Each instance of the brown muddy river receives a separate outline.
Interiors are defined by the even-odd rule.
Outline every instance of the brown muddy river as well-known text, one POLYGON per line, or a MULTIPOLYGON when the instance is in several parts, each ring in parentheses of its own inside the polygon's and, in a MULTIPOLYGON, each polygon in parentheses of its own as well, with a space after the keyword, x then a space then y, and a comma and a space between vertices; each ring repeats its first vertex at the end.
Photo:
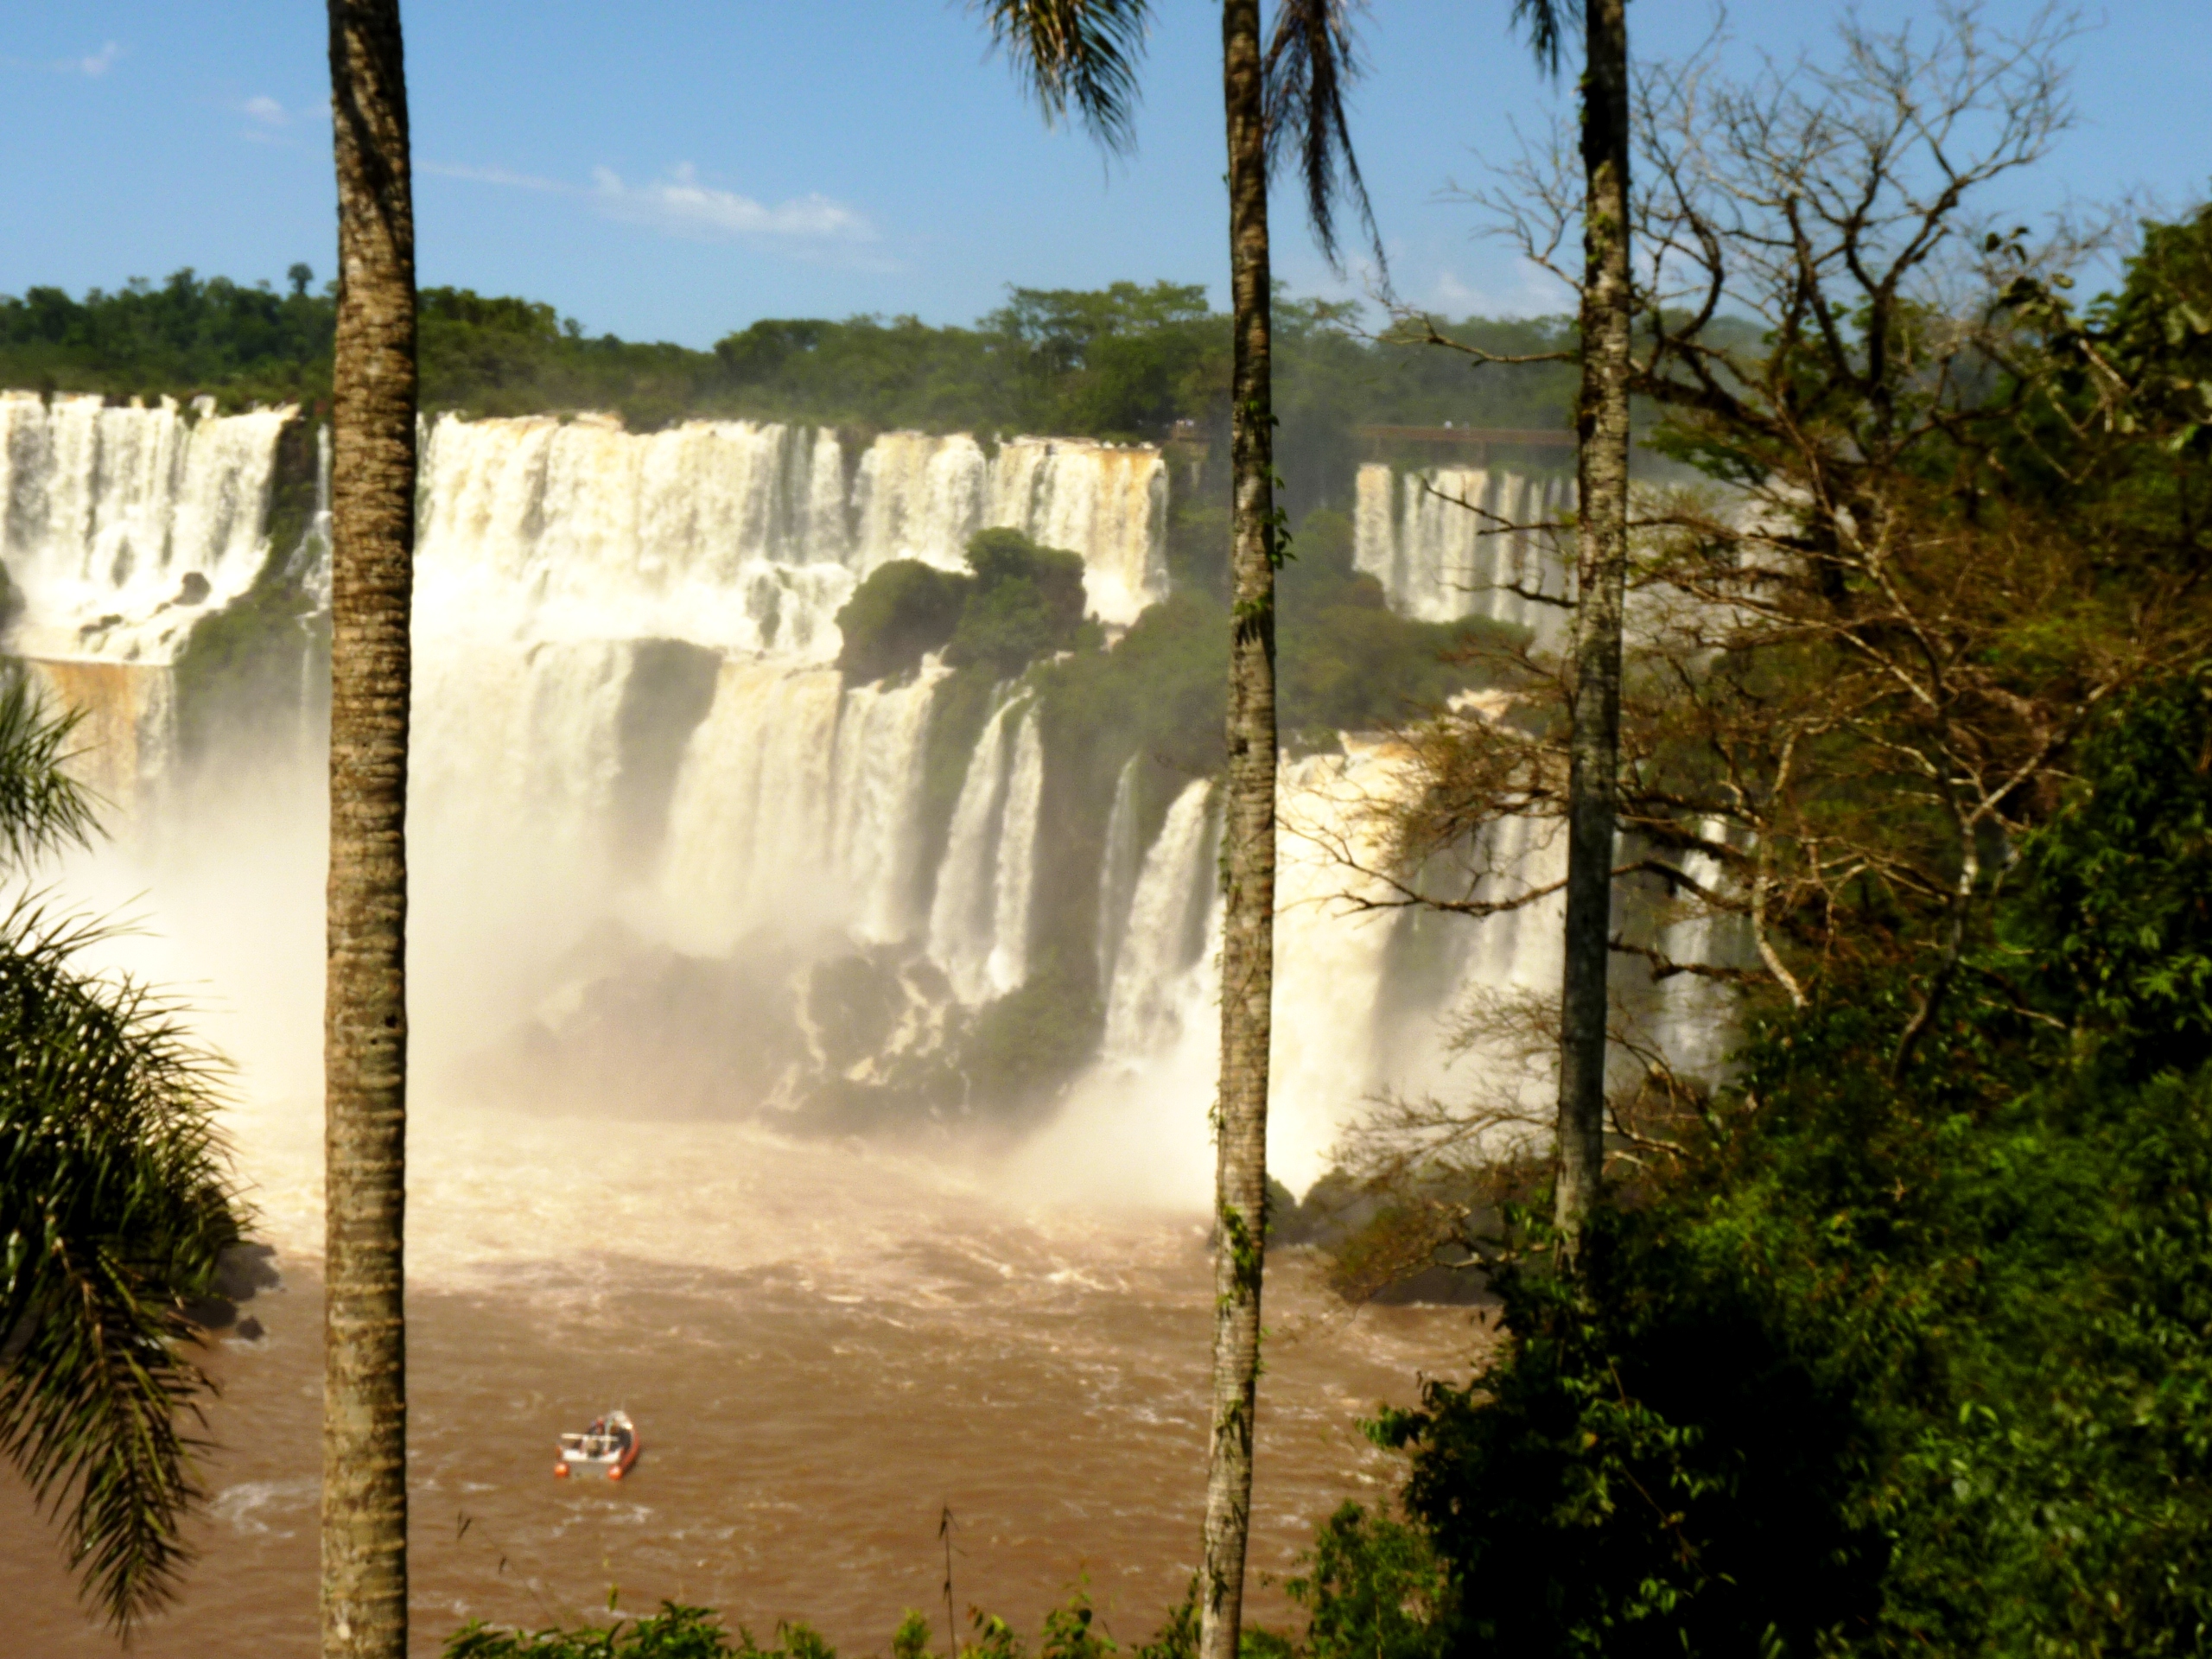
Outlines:
MULTIPOLYGON (((848 1652, 881 1652, 904 1609, 925 1611, 944 1639, 940 1513, 953 1512, 955 1602, 1000 1612, 1027 1635, 1080 1575, 1123 1645, 1148 1637, 1193 1570, 1202 1493, 1210 1282, 1200 1223, 1187 1213, 1110 1211, 1084 1198, 1079 1166, 1058 1183, 847 1145, 792 1145, 751 1128, 418 1115, 413 1131, 410 1267, 413 1650, 429 1656, 465 1617, 533 1625, 602 1613, 611 1586, 632 1610, 671 1597, 713 1606, 764 1637, 782 1618, 806 1618, 848 1652), (646 1452, 620 1486, 551 1478, 554 1435, 616 1405, 638 1419, 646 1452)), ((255 1305, 266 1340, 219 1347, 208 1511, 193 1527, 201 1555, 175 1608, 145 1626, 134 1649, 149 1658, 310 1655, 315 1649, 320 1382, 315 1116, 297 1107, 248 1113, 236 1128, 288 1285, 255 1305)), ((1272 1265, 1255 1494, 1256 1617, 1280 1624, 1292 1616, 1279 1585, 1316 1522, 1347 1496, 1372 1501, 1395 1484, 1397 1465, 1357 1431, 1379 1402, 1409 1402, 1420 1372, 1463 1374, 1481 1334, 1464 1309, 1342 1309, 1294 1253, 1272 1265)), ((54 1541, 17 1489, 0 1491, 0 1592, 10 1655, 109 1654, 114 1639, 78 1610, 54 1541)))

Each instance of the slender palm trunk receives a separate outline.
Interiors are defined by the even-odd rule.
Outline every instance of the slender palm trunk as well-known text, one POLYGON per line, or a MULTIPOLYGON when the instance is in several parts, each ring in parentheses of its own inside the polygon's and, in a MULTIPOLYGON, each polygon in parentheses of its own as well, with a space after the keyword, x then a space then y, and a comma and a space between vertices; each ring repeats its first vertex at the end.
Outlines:
POLYGON ((1232 620, 1227 741, 1221 1065, 1218 1098, 1215 1334, 1199 1659, 1236 1659, 1249 1514, 1262 1271, 1273 960, 1277 763, 1274 617, 1275 529, 1273 495, 1269 251, 1258 0, 1224 0, 1224 32, 1235 342, 1232 400, 1232 620))
POLYGON ((1583 366, 1578 407, 1580 452, 1579 578, 1575 632, 1555 1211, 1565 1254, 1572 1259, 1586 1218, 1599 1198, 1602 1174, 1611 884, 1616 817, 1627 537, 1630 350, 1628 59, 1624 0, 1588 0, 1581 140, 1586 175, 1585 283, 1580 319, 1583 366))
POLYGON ((406 1044, 404 822, 410 707, 410 636, 416 448, 416 302, 407 115, 397 0, 329 0, 340 278, 334 377, 333 640, 326 1004, 327 1287, 321 1609, 325 1659, 404 1659, 407 1644, 405 1413, 403 1280, 406 1044))

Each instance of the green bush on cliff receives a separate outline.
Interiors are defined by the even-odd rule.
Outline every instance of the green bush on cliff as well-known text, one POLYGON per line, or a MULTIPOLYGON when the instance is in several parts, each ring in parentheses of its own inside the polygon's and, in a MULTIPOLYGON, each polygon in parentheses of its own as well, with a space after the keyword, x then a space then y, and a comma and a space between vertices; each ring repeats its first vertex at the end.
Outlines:
POLYGON ((925 654, 944 650, 958 626, 972 579, 916 561, 899 559, 879 567, 862 582, 835 619, 842 639, 837 665, 850 683, 865 683, 909 677, 917 671, 925 654))
POLYGON ((984 529, 970 538, 965 555, 971 574, 963 575, 912 560, 893 561, 871 572, 836 616, 842 639, 838 664, 850 681, 868 682, 912 674, 930 652, 943 651, 948 666, 987 670, 1000 679, 1015 677, 1034 659, 1072 648, 1085 637, 1084 563, 1075 553, 1040 547, 1018 530, 984 529))
POLYGON ((1021 532, 1006 528, 979 531, 969 543, 966 557, 976 576, 946 652, 946 661, 954 666, 988 665, 1007 677, 1018 673, 1032 661, 1075 646, 1084 624, 1084 561, 1076 553, 1040 547, 1021 532))
POLYGON ((1528 629, 1477 618, 1436 625, 1408 620, 1389 611, 1382 587, 1373 575, 1355 569, 1353 525, 1343 513, 1324 510, 1308 515, 1292 542, 1292 557, 1280 574, 1278 593, 1278 664, 1280 723, 1287 741, 1297 747, 1327 747, 1339 731, 1388 729, 1443 705, 1451 694, 1492 680, 1505 653, 1528 641, 1528 629))
POLYGON ((1019 988, 979 1010, 961 1046, 960 1066, 969 1082, 971 1099, 1019 1116, 1045 1104, 1093 1057, 1103 1029, 1104 1010, 1091 971, 1056 960, 1045 963, 1019 988))

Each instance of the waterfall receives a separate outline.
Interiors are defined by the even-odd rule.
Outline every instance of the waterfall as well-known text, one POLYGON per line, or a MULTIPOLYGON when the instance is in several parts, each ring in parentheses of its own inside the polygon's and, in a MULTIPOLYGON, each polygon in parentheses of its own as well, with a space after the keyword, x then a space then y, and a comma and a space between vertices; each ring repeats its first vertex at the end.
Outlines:
POLYGON ((969 1005, 1004 995, 1027 981, 1039 825, 1043 797, 1044 757, 1037 706, 1032 699, 1005 702, 990 715, 971 757, 954 810, 929 919, 928 954, 944 971, 959 1001, 969 1005), (1018 710, 1020 716, 1009 743, 1006 723, 1018 710))
POLYGON ((727 650, 818 663, 834 658, 838 643, 833 619, 857 579, 846 564, 842 511, 817 499, 823 454, 835 454, 835 435, 744 422, 690 423, 661 433, 633 436, 602 417, 464 421, 448 415, 435 423, 423 461, 427 502, 418 555, 417 626, 528 639, 671 638, 727 650))
POLYGON ((1499 528, 1559 522, 1573 499, 1572 484, 1560 479, 1533 479, 1514 472, 1484 467, 1434 469, 1399 474, 1384 464, 1368 464, 1357 474, 1355 515, 1355 566, 1382 582, 1392 609, 1416 620, 1443 622, 1476 616, 1542 630, 1557 627, 1554 609, 1526 594, 1565 594, 1564 567, 1553 535, 1541 530, 1499 528))
POLYGON ((1109 811, 1101 867, 1098 916, 1096 929, 1096 983, 1103 991, 1113 985, 1116 963, 1140 873, 1135 818, 1135 784, 1141 756, 1132 755, 1120 771, 1109 811))
MULTIPOLYGON (((933 659, 903 683, 847 686, 836 669, 838 609, 869 571, 896 557, 956 568, 976 529, 1006 525, 1081 555, 1092 613, 1118 626, 1163 594, 1166 473, 1155 450, 1083 441, 887 433, 860 444, 824 429, 706 420, 644 435, 588 416, 426 422, 419 516, 410 817, 425 1054, 468 1053, 526 1027, 551 1042, 569 1015, 689 1052, 683 1020, 729 1017, 781 1068, 805 1054, 842 1082, 920 1090, 900 1055, 956 1076, 969 1009, 1020 988, 1047 950, 1039 879, 1096 880, 1096 978, 1105 1005, 1101 1052, 1069 1110, 1132 1145, 1132 1181, 1144 1185, 1151 1134, 1192 1144, 1198 1185, 1218 1057, 1218 801, 1205 780, 1185 784, 1144 845, 1148 760, 1130 757, 1114 782, 1099 868, 1073 872, 1039 840, 1069 810, 1033 690, 1000 688, 943 821, 930 737, 949 672, 933 659)), ((10 641, 88 721, 94 785, 132 815, 148 817, 174 757, 175 656, 194 621, 244 594, 269 562, 269 508, 284 410, 233 416, 0 393, 0 553, 27 599, 10 641)), ((1272 1164, 1295 1185, 1318 1174, 1341 1127, 1378 1090, 1464 1090, 1439 1017, 1479 990, 1556 990, 1557 902, 1478 922, 1410 917, 1344 860, 1376 868, 1386 850, 1376 811, 1410 786, 1404 753, 1351 738, 1341 753, 1289 760, 1282 769, 1272 1164)), ((1477 536, 1473 518, 1384 467, 1359 471, 1355 556, 1405 615, 1544 620, 1509 584, 1559 591, 1560 569, 1547 536, 1477 536)), ((1548 825, 1514 820, 1489 831, 1484 896, 1502 898, 1555 875, 1560 850, 1548 825)), ((1431 473, 1433 486, 1521 520, 1557 516, 1567 486, 1493 468, 1431 473)), ((1692 1059, 1713 1053, 1725 1009, 1710 983, 1675 980, 1654 999, 1668 1041, 1692 1059)), ((302 592, 327 594, 329 446, 319 430, 315 515, 297 546, 276 549, 302 592)), ((1662 925, 1670 954, 1705 958, 1730 942, 1688 911, 1662 925)), ((804 1102, 804 1078, 775 1084, 780 1101, 804 1102)))
POLYGON ((1200 943, 1193 932, 1203 922, 1215 892, 1208 781, 1198 779, 1185 785, 1171 807, 1145 859, 1128 905, 1126 936, 1109 984, 1103 1051, 1109 1062, 1127 1065, 1173 1046, 1185 1024, 1201 1013, 1193 954, 1200 943))
POLYGON ((1345 867, 1347 858, 1371 868, 1382 866, 1386 830, 1377 810, 1402 795, 1409 783, 1406 758, 1391 746, 1355 744, 1347 753, 1286 760, 1281 779, 1270 1122, 1271 1166, 1296 1185, 1319 1176, 1338 1134, 1372 1092, 1398 1082, 1414 1056, 1384 1052, 1376 1039, 1387 960, 1400 914, 1391 910, 1360 911, 1344 894, 1380 901, 1389 896, 1381 883, 1345 867))
POLYGON ((985 967, 985 978, 993 996, 1001 996, 1019 988, 1027 979, 1030 922, 1035 881, 1035 854, 1043 790, 1044 764, 1038 709, 1033 699, 1018 727, 1007 783, 994 891, 993 944, 985 967))
POLYGON ((934 690, 944 671, 932 659, 912 682, 901 686, 862 685, 845 691, 839 715, 834 757, 831 859, 837 880, 851 902, 851 928, 860 938, 874 943, 906 939, 915 930, 918 848, 916 826, 924 779, 925 744, 934 690))
POLYGON ((967 434, 937 438, 912 432, 893 432, 879 437, 861 458, 854 489, 854 504, 859 525, 860 565, 864 571, 894 559, 914 559, 952 569, 961 569, 965 542, 982 525, 988 467, 982 448, 967 434))
POLYGON ((961 569, 966 540, 985 524, 1013 527, 1083 556, 1092 608, 1106 621, 1123 625, 1164 591, 1165 468, 1156 451, 1057 440, 1010 440, 989 460, 972 436, 893 432, 876 438, 861 454, 846 500, 842 448, 834 432, 748 422, 691 422, 655 435, 630 435, 606 416, 467 421, 448 415, 432 426, 424 459, 427 505, 420 556, 421 606, 502 618, 512 631, 531 638, 668 637, 727 649, 827 662, 838 649, 833 617, 861 575, 894 558, 961 569))
POLYGON ((971 756, 955 807, 933 898, 927 934, 929 955, 945 972, 962 1002, 976 1002, 987 995, 988 959, 996 940, 995 927, 999 834, 1007 799, 1006 719, 1015 705, 1006 702, 992 713, 971 756))
POLYGON ((166 397, 156 407, 107 407, 98 396, 57 396, 49 403, 24 392, 0 392, 0 556, 26 601, 9 641, 16 654, 39 658, 167 664, 197 620, 247 591, 264 563, 266 510, 279 430, 294 412, 288 409, 217 416, 211 399, 196 400, 189 417, 166 397))
POLYGON ((315 426, 316 469, 313 513, 301 543, 292 553, 289 574, 298 581, 318 610, 327 610, 330 601, 331 576, 331 428, 320 423, 315 426))
POLYGON ((842 699, 840 677, 831 670, 795 670, 772 663, 733 659, 721 667, 709 713, 691 734, 677 775, 659 887, 671 931, 679 943, 700 950, 725 950, 754 928, 772 925, 787 931, 834 919, 849 899, 823 854, 835 845, 836 741, 842 699))
MULTIPOLYGON (((1380 869, 1387 849, 1386 811, 1414 781, 1408 756, 1393 745, 1351 741, 1346 752, 1285 760, 1281 776, 1269 1160, 1272 1171, 1299 1188, 1325 1172, 1338 1136, 1378 1093, 1465 1092, 1471 1079, 1456 1073, 1446 1018, 1480 988, 1555 993, 1559 974, 1557 900, 1495 918, 1449 925, 1440 966, 1410 982, 1402 952, 1411 928, 1437 921, 1384 907, 1391 890, 1353 867, 1380 869)), ((1149 1118, 1162 1090, 1179 1099, 1181 1110, 1201 1119, 1214 1090, 1222 900, 1216 870, 1217 829, 1203 780, 1184 788, 1143 861, 1110 984, 1103 1053, 1077 1106, 1103 1126, 1132 1113, 1149 1118)), ((1500 828, 1488 896, 1502 898, 1553 878, 1554 849, 1529 825, 1516 820, 1500 828)))
POLYGON ((560 871, 568 880, 601 875, 619 765, 617 723, 632 658, 627 643, 584 642, 542 645, 520 652, 442 650, 435 640, 417 653, 410 812, 435 829, 423 841, 430 855, 455 855, 508 865, 524 851, 545 872, 560 871))
POLYGON ((690 949, 721 954, 754 931, 771 930, 790 939, 827 927, 874 944, 905 940, 916 931, 917 823, 930 701, 941 672, 933 669, 907 685, 842 688, 836 672, 738 659, 721 664, 708 714, 690 734, 677 769, 656 887, 658 912, 670 936, 690 949))
POLYGON ((1166 596, 1165 530, 1167 490, 1166 465, 1155 450, 1075 441, 1020 438, 1002 444, 991 470, 988 523, 1022 530, 1042 545, 1077 550, 1085 556, 1088 607, 1107 623, 1127 626, 1145 607, 1166 596))
MULTIPOLYGON (((1662 1049, 1687 1073, 1711 1077, 1719 1070, 1732 1006, 1725 985, 1709 977, 1684 973, 1661 982, 1657 1033, 1662 1049)), ((1694 893, 1683 893, 1675 901, 1683 912, 1662 926, 1660 941, 1663 952, 1675 962, 1725 966, 1723 918, 1694 893)), ((1717 887, 1724 875, 1720 861, 1713 854, 1694 849, 1681 861, 1684 875, 1707 887, 1717 887)), ((1719 819, 1706 819, 1699 824, 1700 836, 1708 842, 1725 842, 1728 826, 1719 819)))
POLYGON ((942 438, 903 432, 883 435, 862 457, 854 490, 862 571, 897 558, 916 559, 949 569, 961 569, 965 542, 979 527, 1017 528, 1043 545, 1072 550, 1084 556, 1089 609, 1110 625, 1127 626, 1144 607, 1165 596, 1166 467, 1157 450, 1064 439, 1016 438, 1005 441, 988 459, 975 440, 963 434, 942 438))

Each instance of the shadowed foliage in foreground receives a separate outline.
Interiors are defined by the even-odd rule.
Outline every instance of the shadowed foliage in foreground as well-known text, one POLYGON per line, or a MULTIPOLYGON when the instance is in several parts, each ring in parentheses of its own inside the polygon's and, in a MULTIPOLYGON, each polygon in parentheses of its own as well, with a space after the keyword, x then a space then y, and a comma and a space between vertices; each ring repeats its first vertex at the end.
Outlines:
MULTIPOLYGON (((86 1597, 121 1629, 167 1598, 189 1554, 178 1533, 184 1510, 198 1497, 190 1431, 207 1383, 188 1353, 195 1335, 181 1305, 209 1291, 221 1251, 238 1239, 238 1217, 213 1120, 214 1061, 184 1033, 176 1006, 124 977, 83 969, 79 957, 111 930, 50 909, 39 895, 18 896, 0 915, 0 1449, 56 1520, 86 1597)), ((74 722, 47 715, 29 677, 12 667, 0 679, 0 853, 15 875, 39 855, 86 840, 93 824, 88 799, 60 769, 74 722)))
POLYGON ((2212 674, 2199 669, 2144 690, 2103 725, 2081 755, 2082 786, 2020 849, 1989 930, 1928 1033, 1923 1065, 1893 1082, 1885 1058, 1916 1004, 1903 972, 1877 969, 1754 1029, 1735 1083, 1683 1132, 1681 1157, 1593 1230, 1586 1271, 1570 1281, 1541 1271, 1540 1253, 1503 1277, 1510 1347, 1465 1387, 1432 1383, 1420 1411, 1389 1414, 1383 1435, 1414 1453, 1408 1503, 1450 1570, 1450 1644, 1522 1655, 1814 1652, 2089 1655, 2198 1652, 2212 1610, 2212 1468, 2204 1427, 2212 1380, 2212 674))

